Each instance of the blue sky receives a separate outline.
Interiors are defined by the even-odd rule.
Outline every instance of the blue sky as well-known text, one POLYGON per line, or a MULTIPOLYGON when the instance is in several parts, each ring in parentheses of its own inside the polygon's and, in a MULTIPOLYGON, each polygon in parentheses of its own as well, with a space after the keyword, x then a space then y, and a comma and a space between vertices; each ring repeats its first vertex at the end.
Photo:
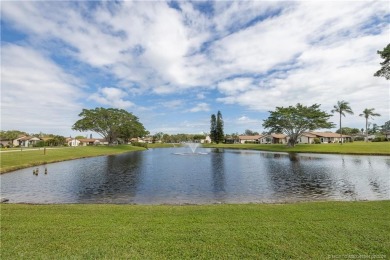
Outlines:
MULTIPOLYGON (((40 132, 75 135, 71 128, 83 108, 107 107, 122 108, 136 115, 151 133, 195 133, 208 132, 210 115, 220 110, 224 117, 226 133, 242 133, 247 129, 262 132, 262 122, 275 107, 294 105, 299 102, 308 105, 319 103, 323 109, 329 112, 339 99, 348 101, 355 113, 342 120, 345 126, 363 128, 365 123, 358 115, 366 108, 373 108, 382 115, 373 122, 380 125, 389 119, 389 83, 383 78, 372 77, 382 61, 375 51, 383 49, 390 41, 388 1, 308 1, 304 2, 264 1, 167 1, 104 1, 100 2, 82 1, 1 1, 1 130, 17 129, 28 132, 40 132)), ((331 121, 338 122, 336 115, 331 121)))

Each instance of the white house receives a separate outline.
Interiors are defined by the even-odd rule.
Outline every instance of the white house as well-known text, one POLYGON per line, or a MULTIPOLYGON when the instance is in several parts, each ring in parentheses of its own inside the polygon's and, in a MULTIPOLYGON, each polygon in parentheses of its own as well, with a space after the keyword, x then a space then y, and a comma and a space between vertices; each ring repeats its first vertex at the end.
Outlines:
POLYGON ((204 144, 202 143, 211 143, 211 139, 209 135, 207 135, 205 139, 201 139, 200 142, 200 143, 204 144))
POLYGON ((344 142, 349 141, 351 140, 351 136, 347 135, 342 135, 340 139, 340 134, 336 133, 328 132, 306 132, 301 135, 298 139, 298 143, 309 144, 310 144, 314 143, 314 139, 317 138, 319 139, 321 143, 337 143, 341 140, 344 142))
POLYGON ((66 138, 66 142, 68 146, 75 147, 73 146, 78 146, 80 145, 80 141, 78 139, 72 138, 66 138))
POLYGON ((32 146, 38 143, 41 139, 37 137, 25 136, 19 138, 14 140, 14 144, 18 145, 22 147, 27 147, 32 146))
POLYGON ((261 136, 260 141, 261 144, 286 144, 287 142, 287 136, 283 134, 278 134, 272 133, 272 134, 261 136))
POLYGON ((262 135, 256 135, 250 136, 240 135, 239 137, 238 135, 239 143, 243 144, 246 143, 259 143, 260 141, 260 137, 261 139, 262 135))

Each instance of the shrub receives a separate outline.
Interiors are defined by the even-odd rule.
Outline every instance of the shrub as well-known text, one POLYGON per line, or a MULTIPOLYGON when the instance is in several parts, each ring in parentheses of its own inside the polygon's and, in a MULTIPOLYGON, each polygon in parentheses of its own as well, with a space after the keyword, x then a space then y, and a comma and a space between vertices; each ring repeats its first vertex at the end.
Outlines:
POLYGON ((374 142, 384 142, 389 141, 385 138, 387 137, 382 136, 380 137, 376 137, 371 141, 374 142))
POLYGON ((314 138, 313 141, 314 144, 321 144, 321 142, 319 138, 314 138))
POLYGON ((148 147, 147 143, 135 142, 130 143, 134 146, 146 148, 147 150, 148 147))

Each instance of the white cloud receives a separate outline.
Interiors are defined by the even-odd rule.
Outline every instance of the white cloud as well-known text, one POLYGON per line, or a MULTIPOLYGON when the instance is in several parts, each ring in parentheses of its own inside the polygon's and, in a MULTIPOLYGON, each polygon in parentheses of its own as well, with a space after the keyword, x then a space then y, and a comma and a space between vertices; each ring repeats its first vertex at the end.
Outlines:
POLYGON ((161 101, 161 105, 166 108, 173 109, 175 109, 181 107, 184 103, 184 101, 182 100, 170 100, 172 101, 162 102, 161 101))
POLYGON ((206 111, 204 112, 210 111, 210 107, 209 104, 205 103, 198 103, 197 105, 192 108, 187 110, 189 112, 197 112, 206 111))
MULTIPOLYGON (((25 77, 55 78, 52 82, 75 89, 74 78, 49 59, 52 46, 56 46, 66 57, 93 68, 105 75, 109 75, 115 81, 112 85, 103 83, 89 99, 107 105, 126 108, 135 106, 127 94, 131 92, 135 96, 161 95, 175 100, 177 92, 181 94, 192 88, 191 94, 198 99, 205 99, 204 93, 216 93, 218 101, 259 111, 265 111, 299 102, 306 104, 321 103, 325 109, 330 109, 339 100, 348 100, 357 112, 367 107, 374 107, 383 115, 389 114, 387 83, 384 79, 371 77, 378 68, 380 60, 375 51, 387 46, 389 31, 387 20, 388 5, 385 1, 366 2, 362 1, 330 2, 317 2, 221 1, 213 2, 214 15, 205 14, 196 9, 192 2, 178 2, 181 11, 169 7, 168 2, 139 2, 128 1, 116 3, 106 1, 89 8, 89 2, 81 2, 77 5, 67 2, 16 2, 2 2, 2 19, 29 36, 26 42, 37 49, 33 52, 45 61, 44 69, 32 74, 22 73, 25 77), (44 48, 48 55, 38 54, 44 48), (44 71, 54 72, 49 76, 44 71)), ((207 103, 198 103, 187 112, 209 111, 211 106, 207 103)), ((35 62, 29 61, 24 64, 15 64, 28 71, 36 71, 35 62)), ((8 80, 13 82, 16 90, 26 83, 3 73, 8 80)), ((167 103, 166 107, 180 108, 180 104, 167 103)), ((352 115, 345 120, 361 120, 352 115)), ((14 71, 6 70, 11 76, 14 71)))
POLYGON ((2 130, 18 129, 28 131, 40 131, 52 133, 67 133, 75 121, 82 108, 80 101, 85 95, 82 90, 78 86, 81 82, 72 76, 66 73, 49 59, 38 52, 30 48, 11 44, 2 45, 1 84, 2 88, 1 99, 1 111, 2 130))
POLYGON ((116 108, 120 108, 123 109, 132 107, 135 105, 132 102, 124 99, 128 96, 128 94, 122 90, 118 88, 110 87, 106 87, 99 90, 98 93, 95 93, 90 96, 89 99, 93 100, 101 104, 112 106, 116 108))

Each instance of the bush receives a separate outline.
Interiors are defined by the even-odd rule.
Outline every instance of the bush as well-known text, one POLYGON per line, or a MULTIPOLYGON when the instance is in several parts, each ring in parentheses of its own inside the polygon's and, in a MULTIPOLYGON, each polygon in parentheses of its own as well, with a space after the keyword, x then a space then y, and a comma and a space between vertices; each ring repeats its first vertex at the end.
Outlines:
POLYGON ((364 137, 360 136, 356 137, 355 136, 354 141, 363 141, 366 139, 364 137))
POLYGON ((389 141, 385 138, 387 137, 382 136, 380 137, 376 137, 371 141, 374 142, 384 142, 389 141))
POLYGON ((321 144, 321 142, 319 138, 314 138, 313 141, 314 144, 321 144))
POLYGON ((146 148, 147 150, 148 147, 147 143, 135 142, 130 143, 134 146, 146 148))

